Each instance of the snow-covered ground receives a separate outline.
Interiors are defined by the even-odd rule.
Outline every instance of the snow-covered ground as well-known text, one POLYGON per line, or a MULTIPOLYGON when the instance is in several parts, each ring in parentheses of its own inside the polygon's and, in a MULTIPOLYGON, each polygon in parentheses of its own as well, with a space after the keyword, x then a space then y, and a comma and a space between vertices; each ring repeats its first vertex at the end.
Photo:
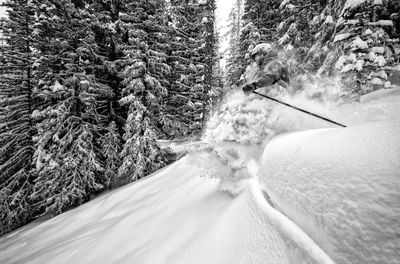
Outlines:
POLYGON ((338 263, 400 263, 400 121, 391 121, 378 121, 350 127, 351 128, 307 131, 277 138, 266 147, 262 160, 260 180, 271 198, 272 203, 307 233, 329 255, 338 263))
POLYGON ((0 239, 0 263, 147 263, 151 264, 162 263, 281 263, 307 263, 331 263, 326 255, 293 223, 268 205, 257 183, 253 179, 245 182, 240 193, 236 195, 222 191, 219 186, 219 177, 228 175, 232 172, 218 157, 215 151, 204 151, 190 154, 167 168, 142 181, 109 193, 80 207, 31 228, 23 228, 0 239))
POLYGON ((210 120, 208 129, 201 142, 170 144, 176 151, 190 153, 173 164, 140 181, 107 193, 84 205, 44 222, 37 222, 0 237, 0 263, 220 263, 244 263, 248 264, 269 263, 400 263, 400 155, 400 89, 378 91, 362 98, 361 102, 350 105, 340 105, 325 98, 313 102, 305 93, 294 96, 285 95, 280 98, 323 115, 350 126, 341 128, 253 96, 248 98, 237 92, 232 92, 220 109, 210 120))

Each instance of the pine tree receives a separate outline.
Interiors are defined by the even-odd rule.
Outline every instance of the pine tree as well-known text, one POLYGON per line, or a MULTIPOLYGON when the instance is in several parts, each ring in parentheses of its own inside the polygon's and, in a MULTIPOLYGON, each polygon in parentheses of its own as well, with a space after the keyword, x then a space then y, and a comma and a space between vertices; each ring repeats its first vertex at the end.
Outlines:
POLYGON ((94 40, 98 49, 97 54, 97 64, 95 65, 94 74, 98 82, 110 87, 112 93, 105 97, 98 100, 99 105, 98 112, 108 117, 108 123, 114 122, 118 132, 122 137, 124 123, 127 115, 118 102, 121 97, 122 85, 122 77, 121 79, 118 72, 122 70, 119 64, 120 60, 123 59, 124 55, 120 48, 120 44, 122 36, 121 30, 119 26, 120 22, 119 13, 123 10, 122 1, 116 1, 101 0, 92 2, 90 11, 92 15, 92 28, 94 36, 94 40))
POLYGON ((212 95, 216 95, 218 97, 214 84, 214 79, 216 71, 215 71, 217 64, 216 65, 217 51, 217 35, 214 30, 215 18, 215 9, 216 7, 215 0, 208 0, 206 6, 205 11, 205 30, 204 34, 205 42, 205 63, 204 86, 204 94, 203 98, 204 102, 203 107, 203 127, 205 126, 206 116, 211 111, 212 101, 212 95))
POLYGON ((124 87, 120 103, 128 107, 128 115, 125 126, 124 145, 121 154, 123 162, 119 170, 120 176, 129 180, 134 181, 162 167, 167 163, 166 152, 158 146, 156 140, 161 133, 160 128, 160 123, 163 107, 163 98, 168 94, 167 87, 169 83, 167 78, 171 71, 170 66, 166 64, 167 55, 162 50, 168 48, 167 38, 165 30, 167 21, 164 2, 139 0, 134 2, 127 2, 125 14, 121 14, 121 26, 125 36, 122 40, 124 45, 122 48, 126 57, 124 70, 122 75, 124 87))
POLYGON ((203 80, 205 59, 202 53, 204 48, 202 34, 204 31, 204 22, 202 19, 205 8, 196 4, 191 4, 186 0, 171 1, 169 30, 171 35, 170 42, 170 49, 168 63, 171 67, 170 84, 168 88, 168 94, 165 99, 165 115, 163 118, 163 129, 168 137, 176 137, 195 136, 200 133, 202 126, 203 91, 204 89, 203 80))
POLYGON ((118 63, 124 58, 124 54, 120 48, 120 44, 122 36, 119 26, 120 22, 119 13, 123 10, 122 1, 115 1, 101 0, 90 3, 90 8, 92 27, 94 38, 97 48, 97 58, 94 70, 94 76, 98 82, 110 87, 111 93, 97 99, 97 109, 98 113, 106 117, 105 123, 101 125, 107 129, 98 132, 102 135, 99 141, 101 146, 102 162, 104 169, 104 176, 106 180, 106 185, 110 188, 122 185, 124 182, 118 178, 118 170, 121 165, 121 161, 119 155, 122 148, 122 142, 123 128, 125 124, 126 114, 125 109, 120 106, 119 99, 121 99, 122 83, 122 79, 118 74, 122 69, 118 63))
POLYGON ((32 4, 26 0, 7 1, 8 13, 8 18, 1 21, 1 28, 5 41, 1 47, 0 60, 0 234, 21 226, 31 219, 33 213, 29 199, 33 177, 31 169, 33 150, 34 122, 30 116, 35 108, 35 103, 32 96, 34 85, 32 78, 32 66, 34 58, 31 41, 33 22, 32 4))
POLYGON ((104 130, 105 117, 99 114, 97 110, 98 99, 109 96, 111 92, 108 86, 98 82, 94 75, 98 58, 98 51, 90 25, 93 18, 86 8, 86 3, 79 1, 73 2, 69 0, 57 1, 50 0, 37 2, 37 20, 35 26, 34 36, 38 40, 36 48, 40 56, 35 62, 36 68, 35 77, 39 83, 35 94, 42 102, 41 109, 33 114, 38 122, 38 136, 35 141, 36 145, 35 155, 37 178, 32 196, 42 211, 56 214, 89 200, 91 195, 100 191, 106 187, 107 180, 104 176, 104 170, 100 160, 100 150, 97 144, 99 137, 98 132, 104 130))
POLYGON ((353 6, 341 5, 335 3, 331 3, 335 8, 337 20, 335 29, 331 38, 326 44, 331 51, 328 54, 320 73, 334 73, 338 72, 342 74, 342 82, 348 93, 346 97, 351 98, 357 98, 361 95, 391 85, 388 77, 397 72, 395 65, 398 61, 399 53, 396 54, 395 47, 398 43, 398 39, 399 35, 394 26, 395 25, 393 20, 400 9, 400 5, 390 1, 365 1, 353 6))
POLYGON ((118 133, 117 128, 114 122, 111 122, 108 128, 107 132, 101 139, 102 152, 105 159, 104 174, 105 179, 107 180, 106 185, 110 187, 117 186, 121 185, 120 179, 118 177, 118 171, 121 165, 121 161, 119 157, 121 150, 121 141, 118 133))

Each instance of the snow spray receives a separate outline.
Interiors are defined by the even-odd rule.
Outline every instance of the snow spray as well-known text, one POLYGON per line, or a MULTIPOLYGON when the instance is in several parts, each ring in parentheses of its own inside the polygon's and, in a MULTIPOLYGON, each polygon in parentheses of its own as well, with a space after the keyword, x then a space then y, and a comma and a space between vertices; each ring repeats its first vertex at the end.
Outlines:
MULTIPOLYGON (((259 144, 276 135, 286 132, 320 128, 336 127, 324 121, 278 104, 266 100, 256 95, 245 96, 242 91, 238 88, 227 93, 224 98, 218 110, 209 118, 203 138, 208 141, 235 141, 241 143, 259 144)), ((304 82, 304 86, 301 90, 293 91, 288 91, 276 86, 263 88, 256 90, 261 93, 266 94, 273 94, 273 97, 286 102, 308 110, 329 118, 336 119, 331 110, 335 108, 341 103, 338 99, 342 93, 338 80, 334 78, 312 78, 309 76, 299 76, 296 81, 304 82)))

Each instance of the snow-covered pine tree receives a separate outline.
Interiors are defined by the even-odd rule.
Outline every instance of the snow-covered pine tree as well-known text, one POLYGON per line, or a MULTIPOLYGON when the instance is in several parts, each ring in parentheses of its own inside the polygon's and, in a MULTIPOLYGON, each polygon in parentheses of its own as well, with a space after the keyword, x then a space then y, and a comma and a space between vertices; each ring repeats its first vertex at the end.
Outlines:
POLYGON ((122 35, 119 26, 119 14, 123 7, 121 1, 95 1, 90 4, 91 8, 89 10, 92 15, 92 28, 97 49, 97 63, 94 72, 96 79, 101 83, 111 88, 112 93, 108 96, 99 100, 97 100, 99 105, 98 110, 100 114, 108 117, 108 123, 113 122, 115 123, 118 133, 122 136, 126 115, 125 111, 120 106, 118 101, 121 97, 122 81, 118 74, 122 69, 119 64, 120 59, 124 58, 124 54, 120 48, 120 44, 122 35))
POLYGON ((32 78, 32 66, 34 58, 31 38, 34 21, 31 2, 27 0, 11 0, 5 4, 8 8, 8 17, 1 21, 1 29, 4 41, 0 47, 0 169, 0 234, 7 232, 24 224, 32 217, 32 211, 29 200, 33 178, 31 171, 33 148, 34 125, 31 115, 36 106, 32 96, 34 85, 32 78))
POLYGON ((202 127, 203 101, 204 80, 203 76, 205 71, 204 40, 203 36, 205 19, 203 19, 205 11, 204 6, 184 0, 175 0, 170 2, 170 31, 171 29, 170 50, 168 64, 171 65, 170 86, 168 89, 168 94, 165 100, 165 115, 163 118, 163 129, 168 137, 175 137, 195 136, 199 134, 202 127))
POLYGON ((215 37, 214 27, 210 27, 213 22, 215 4, 210 1, 199 1, 175 0, 169 2, 169 23, 170 37, 169 41, 170 45, 169 56, 167 63, 171 66, 170 85, 168 88, 168 94, 165 100, 165 110, 162 119, 163 129, 167 136, 173 138, 199 135, 203 126, 204 117, 210 110, 215 101, 220 99, 222 87, 221 82, 217 82, 221 79, 216 62, 217 55, 216 35, 215 37), (213 35, 214 41, 208 45, 206 39, 209 34, 213 35), (212 67, 207 67, 207 58, 211 58, 212 67), (206 78, 206 69, 210 68, 208 74, 212 74, 212 78, 206 78), (210 83, 208 91, 205 88, 207 81, 210 83), (208 28, 210 34, 207 33, 208 28))
MULTIPOLYGON (((280 59, 286 62, 292 81, 292 90, 303 89, 305 81, 309 81, 309 77, 308 73, 316 73, 323 61, 320 55, 320 50, 309 51, 311 47, 315 42, 314 36, 320 32, 320 24, 317 25, 315 18, 319 16, 326 4, 324 0, 317 1, 313 0, 286 0, 281 2, 270 7, 269 14, 274 21, 276 31, 272 33, 273 38, 277 40, 276 44, 280 53, 280 59), (313 60, 312 63, 306 63, 312 60, 307 56, 309 53, 313 60)), ((326 19, 327 23, 330 21, 326 19)))
POLYGON ((119 170, 120 176, 130 181, 134 181, 164 166, 167 162, 167 151, 160 148, 157 144, 156 140, 160 134, 160 123, 163 107, 163 99, 168 93, 167 89, 168 83, 167 78, 171 71, 170 66, 166 64, 167 56, 163 50, 168 49, 166 30, 167 20, 165 2, 156 0, 126 1, 124 13, 120 13, 121 27, 124 33, 122 48, 126 57, 124 61, 125 68, 122 74, 124 87, 122 94, 121 104, 128 107, 128 116, 125 125, 124 144, 121 156, 123 163, 119 170))
POLYGON ((99 132, 102 135, 99 141, 101 144, 102 163, 104 168, 104 176, 107 182, 105 186, 112 187, 116 187, 125 183, 118 178, 118 170, 121 164, 119 155, 122 148, 122 142, 123 128, 125 124, 126 113, 119 103, 121 97, 122 85, 122 78, 120 78, 119 73, 122 69, 119 64, 120 60, 123 59, 124 55, 120 48, 120 44, 122 35, 119 26, 119 14, 123 7, 121 1, 95 1, 88 4, 90 7, 89 11, 92 15, 92 28, 97 49, 97 58, 94 70, 94 74, 98 82, 110 87, 112 93, 107 94, 103 97, 97 99, 97 109, 100 114, 106 117, 105 121, 108 123, 107 129, 99 132))
POLYGON ((222 90, 223 86, 222 81, 222 71, 219 63, 218 56, 218 47, 219 49, 218 40, 219 36, 215 29, 215 14, 216 4, 215 0, 208 0, 205 6, 205 17, 203 18, 205 25, 205 30, 204 34, 205 40, 205 50, 204 48, 205 61, 204 90, 204 99, 205 104, 203 106, 203 127, 205 127, 205 123, 208 118, 207 117, 220 100, 222 97, 222 90))
POLYGON ((106 180, 106 186, 113 187, 120 186, 122 183, 118 177, 118 171, 121 165, 121 160, 119 157, 121 150, 121 142, 117 128, 114 121, 109 124, 107 134, 103 135, 100 142, 102 147, 102 153, 105 159, 104 171, 104 176, 106 180))
POLYGON ((324 9, 318 13, 314 16, 310 22, 310 35, 309 37, 312 42, 311 46, 308 48, 306 56, 304 59, 304 68, 312 72, 318 71, 323 64, 327 57, 329 50, 327 44, 331 39, 331 38, 334 33, 339 13, 335 10, 341 9, 339 1, 336 1, 336 3, 324 1, 320 1, 320 8, 324 9))
POLYGON ((347 97, 355 97, 381 88, 390 86, 389 76, 393 75, 400 70, 396 68, 399 58, 399 50, 397 49, 399 41, 399 32, 395 29, 393 20, 400 11, 400 4, 395 1, 374 1, 366 0, 364 1, 347 1, 336 10, 338 12, 334 33, 331 40, 327 44, 332 51, 328 55, 321 72, 339 72, 343 74, 343 82, 349 93, 347 97))
POLYGON ((301 0, 287 0, 282 2, 275 12, 279 14, 280 23, 278 23, 277 31, 279 39, 278 42, 281 45, 290 45, 298 49, 300 57, 303 57, 313 41, 312 34, 312 30, 316 28, 313 25, 313 18, 321 12, 325 5, 323 1, 301 0))
POLYGON ((99 137, 98 132, 103 130, 104 117, 98 114, 97 107, 97 99, 107 97, 110 93, 109 87, 96 81, 94 73, 98 50, 91 27, 92 15, 88 12, 86 2, 65 0, 61 1, 43 0, 36 2, 37 8, 37 14, 34 32, 34 37, 38 40, 35 48, 40 56, 35 62, 35 77, 39 83, 35 94, 42 102, 41 109, 33 114, 38 123, 37 127, 38 135, 35 141, 36 145, 35 158, 37 176, 32 197, 43 213, 57 214, 90 199, 91 195, 105 188, 107 180, 104 176, 104 170, 100 161, 100 150, 96 144, 99 137))

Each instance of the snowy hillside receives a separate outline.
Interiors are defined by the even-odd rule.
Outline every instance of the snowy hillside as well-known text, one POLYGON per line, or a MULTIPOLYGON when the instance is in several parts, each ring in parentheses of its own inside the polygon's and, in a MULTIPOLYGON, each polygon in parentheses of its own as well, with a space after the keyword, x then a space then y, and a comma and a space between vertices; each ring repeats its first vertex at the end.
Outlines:
POLYGON ((260 179, 271 198, 272 203, 307 233, 338 263, 400 263, 400 225, 399 221, 400 195, 400 120, 396 121, 381 121, 364 124, 345 129, 307 131, 275 139, 265 149, 260 179))
POLYGON ((217 178, 222 174, 229 174, 229 169, 221 163, 213 152, 202 152, 190 154, 176 163, 147 179, 103 196, 89 203, 30 229, 18 231, 2 238, 0 243, 1 263, 163 263, 290 263, 290 259, 304 259, 304 263, 330 263, 327 257, 292 223, 269 206, 264 199, 257 183, 249 181, 239 195, 233 196, 220 190, 217 178))
MULTIPOLYGON (((380 91, 363 98, 361 104, 338 106, 331 113, 351 126, 347 128, 308 129, 315 126, 326 127, 322 121, 299 115, 255 98, 245 98, 235 94, 237 100, 228 100, 225 115, 215 114, 222 119, 220 125, 209 123, 214 132, 206 134, 207 142, 174 145, 175 150, 190 153, 173 164, 138 182, 110 192, 82 206, 44 222, 36 222, 0 238, 0 263, 176 263, 244 263, 248 264, 283 263, 398 263, 400 256, 399 192, 400 188, 400 120, 397 115, 400 103, 399 90, 380 91), (216 142, 215 132, 235 133, 232 137, 249 135, 244 129, 263 117, 270 116, 264 123, 272 125, 255 133, 265 139, 262 144, 252 145, 247 142, 216 142), (254 116, 243 120, 240 131, 232 129, 237 123, 229 118, 236 108, 253 110, 237 113, 237 118, 250 114, 254 116), (283 129, 291 120, 295 123, 290 128, 283 129), (307 131, 287 133, 290 129, 307 131), (282 132, 286 133, 271 137, 282 132)), ((318 104, 305 100, 300 96, 285 99, 319 109, 318 104)))

